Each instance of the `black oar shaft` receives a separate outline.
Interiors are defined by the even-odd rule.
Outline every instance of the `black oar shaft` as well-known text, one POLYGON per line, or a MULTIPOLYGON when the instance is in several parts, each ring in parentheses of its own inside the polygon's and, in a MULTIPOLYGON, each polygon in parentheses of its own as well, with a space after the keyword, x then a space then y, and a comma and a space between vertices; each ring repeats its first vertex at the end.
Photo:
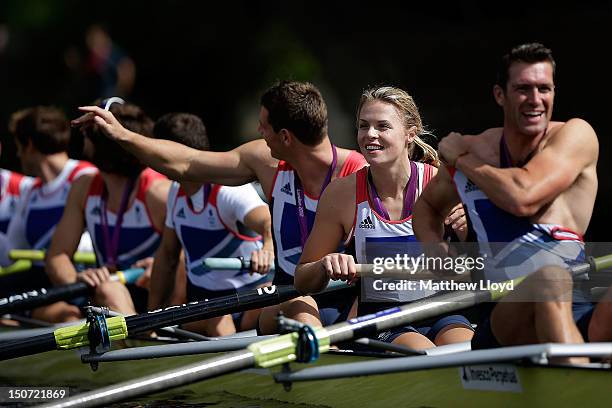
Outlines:
POLYGON ((138 315, 127 317, 126 322, 129 334, 133 334, 145 332, 156 328, 199 320, 247 310, 258 307, 263 307, 280 303, 298 296, 298 292, 291 286, 273 286, 268 288, 262 288, 213 299, 201 301, 177 307, 171 307, 157 311, 153 311, 138 315))
POLYGON ((0 314, 12 313, 18 311, 31 309, 50 304, 60 300, 71 299, 88 294, 89 288, 85 282, 78 282, 73 284, 47 289, 44 288, 36 290, 32 290, 0 299, 0 314))
MULTIPOLYGON (((138 315, 125 317, 125 322, 128 334, 132 335, 149 331, 157 328, 199 320, 222 316, 226 314, 277 304, 301 295, 291 286, 272 286, 265 288, 261 288, 219 298, 196 302, 190 304, 171 307, 157 311, 153 311, 138 315)), ((53 333, 35 336, 28 340, 27 345, 20 341, 12 341, 0 344, 0 361, 53 350, 57 348, 53 333), (39 345, 35 348, 31 345, 39 345)), ((335 289, 340 289, 336 285, 335 289)))
POLYGON ((27 339, 22 339, 5 342, 0 344, 0 360, 4 360, 13 358, 40 353, 56 349, 56 340, 53 333, 46 333, 48 334, 43 334, 27 339))

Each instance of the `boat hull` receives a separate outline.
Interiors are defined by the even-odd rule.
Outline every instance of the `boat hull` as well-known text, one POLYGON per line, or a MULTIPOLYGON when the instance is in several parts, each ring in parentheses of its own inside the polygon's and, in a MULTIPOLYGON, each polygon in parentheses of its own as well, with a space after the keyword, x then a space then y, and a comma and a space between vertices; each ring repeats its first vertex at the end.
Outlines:
MULTIPOLYGON (((280 384, 276 384, 268 369, 251 369, 211 379, 146 397, 146 402, 158 401, 174 406, 183 404, 218 403, 222 406, 252 406, 255 400, 262 406, 279 401, 290 403, 343 408, 366 407, 450 407, 463 406, 478 407, 553 406, 557 407, 572 406, 609 407, 609 388, 612 374, 606 370, 591 368, 576 368, 505 364, 488 364, 476 366, 442 368, 390 374, 292 383, 289 392, 280 384)), ((209 358, 210 355, 188 356, 147 360, 101 363, 95 372, 87 365, 83 364, 75 351, 54 351, 34 356, 0 362, 0 384, 23 386, 54 386, 69 387, 71 395, 166 370, 209 358)), ((347 354, 324 354, 317 364, 335 364, 364 361, 368 358, 347 354)), ((291 368, 296 370, 308 365, 292 364, 291 368)), ((281 370, 275 367, 272 372, 281 370)))

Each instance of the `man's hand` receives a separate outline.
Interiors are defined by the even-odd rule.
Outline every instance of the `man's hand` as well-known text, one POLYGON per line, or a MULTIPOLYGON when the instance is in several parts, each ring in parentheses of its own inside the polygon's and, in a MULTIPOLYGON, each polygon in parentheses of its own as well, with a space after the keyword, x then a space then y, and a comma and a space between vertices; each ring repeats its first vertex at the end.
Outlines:
POLYGON ((250 274, 257 273, 263 275, 267 274, 270 270, 270 269, 274 264, 274 251, 270 249, 262 248, 258 250, 251 253, 250 264, 250 274))
POLYGON ((148 257, 138 261, 132 265, 132 268, 142 268, 146 271, 136 280, 135 285, 144 288, 149 289, 152 270, 154 262, 154 257, 148 257))
POLYGON ((461 203, 455 206, 444 220, 444 224, 451 227, 454 231, 457 236, 461 241, 465 241, 467 238, 467 220, 464 208, 461 203))
POLYGON ((440 141, 438 148, 438 153, 441 161, 448 166, 455 167, 458 157, 462 156, 469 153, 468 145, 462 135, 456 132, 452 132, 440 141))
POLYGON ((96 106, 87 106, 83 107, 79 107, 79 111, 87 112, 78 118, 71 121, 71 127, 87 128, 95 124, 112 140, 119 141, 126 139, 128 132, 114 116, 111 112, 96 106))
POLYGON ((110 278, 110 271, 105 267, 100 268, 95 268, 87 269, 77 274, 77 281, 84 282, 88 285, 93 288, 97 287, 110 278))

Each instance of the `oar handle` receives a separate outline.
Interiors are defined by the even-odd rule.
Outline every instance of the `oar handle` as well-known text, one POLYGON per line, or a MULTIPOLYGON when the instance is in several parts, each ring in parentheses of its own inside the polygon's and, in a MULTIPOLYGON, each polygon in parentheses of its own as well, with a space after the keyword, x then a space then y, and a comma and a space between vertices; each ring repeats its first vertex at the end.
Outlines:
MULTIPOLYGON (((234 271, 241 270, 250 270, 250 260, 241 257, 231 258, 218 258, 212 257, 204 259, 203 264, 205 270, 230 270, 234 271)), ((377 267, 372 264, 356 264, 357 273, 360 275, 375 275, 374 271, 377 267)), ((388 271, 408 273, 410 271, 394 268, 385 268, 381 266, 386 271, 388 271)), ((270 269, 271 271, 275 270, 273 264, 270 269)))
MULTIPOLYGON (((230 270, 234 271, 243 270, 250 270, 250 260, 239 257, 233 258, 216 258, 212 257, 210 258, 206 258, 203 262, 203 266, 206 271, 213 270, 230 270)), ((271 265, 270 272, 275 271, 274 265, 271 265)))
MULTIPOLYGON (((45 257, 45 252, 41 250, 32 250, 18 249, 14 249, 9 252, 9 258, 13 260, 44 261, 45 257)), ((96 264, 96 258, 94 253, 80 252, 76 252, 73 256, 73 262, 80 264, 96 264)))
POLYGON ((18 260, 12 264, 5 267, 0 267, 0 277, 6 276, 10 275, 14 273, 23 272, 31 269, 32 265, 32 261, 20 259, 22 260, 18 260))
POLYGON ((135 283, 144 273, 146 269, 140 268, 132 268, 121 271, 118 271, 110 277, 112 278, 110 279, 118 281, 124 284, 135 283))
MULTIPOLYGON (((85 282, 77 282, 76 283, 50 288, 49 289, 43 288, 16 294, 0 299, 0 314, 11 313, 23 310, 31 309, 42 306, 48 305, 60 300, 69 300, 87 294, 89 287, 85 282)), ((124 284, 133 283, 146 271, 140 267, 117 272, 111 276, 111 280, 118 281, 124 284)))

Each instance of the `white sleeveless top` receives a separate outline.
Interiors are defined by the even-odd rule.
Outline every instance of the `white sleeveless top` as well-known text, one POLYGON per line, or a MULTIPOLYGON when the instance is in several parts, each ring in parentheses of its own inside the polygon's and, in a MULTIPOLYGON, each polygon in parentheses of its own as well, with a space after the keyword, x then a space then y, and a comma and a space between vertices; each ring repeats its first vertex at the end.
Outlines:
POLYGON ((246 271, 205 270, 201 262, 207 257, 242 257, 249 260, 252 252, 262 247, 261 237, 244 226, 244 219, 248 213, 257 207, 265 205, 251 184, 234 187, 213 184, 205 203, 203 187, 190 198, 178 184, 174 181, 169 193, 166 226, 174 230, 185 252, 188 277, 193 285, 212 291, 238 289, 258 281, 263 277, 258 274, 250 274, 246 271))

